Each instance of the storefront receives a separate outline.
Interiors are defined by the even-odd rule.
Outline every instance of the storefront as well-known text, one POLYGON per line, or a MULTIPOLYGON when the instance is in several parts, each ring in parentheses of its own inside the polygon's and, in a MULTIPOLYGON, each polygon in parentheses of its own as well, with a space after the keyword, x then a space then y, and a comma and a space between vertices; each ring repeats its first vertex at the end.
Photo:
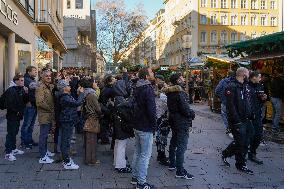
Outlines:
POLYGON ((12 0, 0 0, 0 64, 0 95, 12 79, 16 72, 23 72, 27 66, 33 64, 34 60, 33 52, 34 40, 34 28, 33 21, 34 9, 28 4, 34 1, 30 1, 22 5, 22 1, 17 2, 12 0))

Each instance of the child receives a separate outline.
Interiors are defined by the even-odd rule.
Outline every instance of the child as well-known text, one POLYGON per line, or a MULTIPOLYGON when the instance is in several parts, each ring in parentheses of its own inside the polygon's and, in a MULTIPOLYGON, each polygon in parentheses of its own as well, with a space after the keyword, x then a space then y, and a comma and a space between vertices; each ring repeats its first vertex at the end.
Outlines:
POLYGON ((63 167, 66 169, 77 169, 80 167, 79 166, 75 164, 69 155, 71 138, 73 130, 78 119, 77 108, 79 106, 81 106, 84 98, 84 93, 83 95, 84 90, 81 86, 79 89, 79 96, 77 102, 71 95, 71 88, 69 84, 66 80, 60 80, 57 85, 58 90, 63 93, 60 97, 59 103, 60 107, 59 120, 62 133, 61 134, 61 146, 60 148, 62 153, 63 163, 63 167))

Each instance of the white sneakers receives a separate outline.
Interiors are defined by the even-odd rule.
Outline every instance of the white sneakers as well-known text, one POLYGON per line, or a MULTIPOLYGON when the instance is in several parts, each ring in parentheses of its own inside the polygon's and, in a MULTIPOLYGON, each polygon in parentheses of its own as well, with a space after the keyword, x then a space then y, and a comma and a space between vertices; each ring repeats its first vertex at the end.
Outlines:
POLYGON ((54 162, 55 161, 48 156, 46 154, 45 157, 39 159, 39 163, 42 164, 50 164, 54 162))
POLYGON ((12 154, 15 155, 20 155, 24 154, 24 151, 17 149, 13 150, 12 149, 12 154))
POLYGON ((70 157, 70 159, 69 163, 64 163, 63 161, 63 165, 64 169, 71 170, 75 170, 79 169, 79 166, 73 162, 73 161, 70 157))
POLYGON ((6 154, 5 157, 6 160, 11 161, 16 161, 16 157, 11 153, 10 154, 6 154))
POLYGON ((53 153, 48 150, 47 149, 46 155, 50 157, 56 156, 55 155, 55 153, 53 153))
POLYGON ((13 150, 12 151, 10 154, 6 154, 5 157, 6 160, 11 161, 16 161, 16 159, 15 155, 20 155, 24 154, 24 151, 17 149, 13 150))

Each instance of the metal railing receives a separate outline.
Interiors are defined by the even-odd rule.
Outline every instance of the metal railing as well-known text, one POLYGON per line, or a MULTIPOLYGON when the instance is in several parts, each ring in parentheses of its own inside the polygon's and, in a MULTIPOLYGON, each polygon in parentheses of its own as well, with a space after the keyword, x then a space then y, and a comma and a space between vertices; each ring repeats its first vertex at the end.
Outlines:
POLYGON ((60 22, 58 22, 56 21, 57 17, 56 19, 56 14, 52 15, 53 14, 49 11, 45 10, 41 10, 37 12, 39 13, 38 14, 36 18, 35 18, 37 23, 47 23, 51 25, 54 30, 58 33, 62 40, 63 42, 63 27, 60 22))

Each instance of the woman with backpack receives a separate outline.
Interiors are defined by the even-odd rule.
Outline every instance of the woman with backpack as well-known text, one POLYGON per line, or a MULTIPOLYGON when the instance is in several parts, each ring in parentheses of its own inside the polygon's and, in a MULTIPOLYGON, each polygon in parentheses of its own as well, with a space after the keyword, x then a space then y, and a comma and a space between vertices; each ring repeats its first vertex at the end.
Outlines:
POLYGON ((127 90, 127 85, 125 81, 121 78, 118 77, 118 81, 116 83, 113 87, 114 91, 115 91, 116 95, 114 99, 114 106, 115 111, 114 116, 114 125, 113 134, 115 142, 114 149, 114 164, 115 170, 119 173, 131 173, 132 169, 127 165, 126 152, 126 150, 128 139, 134 136, 133 131, 133 129, 129 127, 129 126, 125 119, 120 114, 118 107, 120 104, 125 103, 127 98, 129 97, 129 93, 127 90))

